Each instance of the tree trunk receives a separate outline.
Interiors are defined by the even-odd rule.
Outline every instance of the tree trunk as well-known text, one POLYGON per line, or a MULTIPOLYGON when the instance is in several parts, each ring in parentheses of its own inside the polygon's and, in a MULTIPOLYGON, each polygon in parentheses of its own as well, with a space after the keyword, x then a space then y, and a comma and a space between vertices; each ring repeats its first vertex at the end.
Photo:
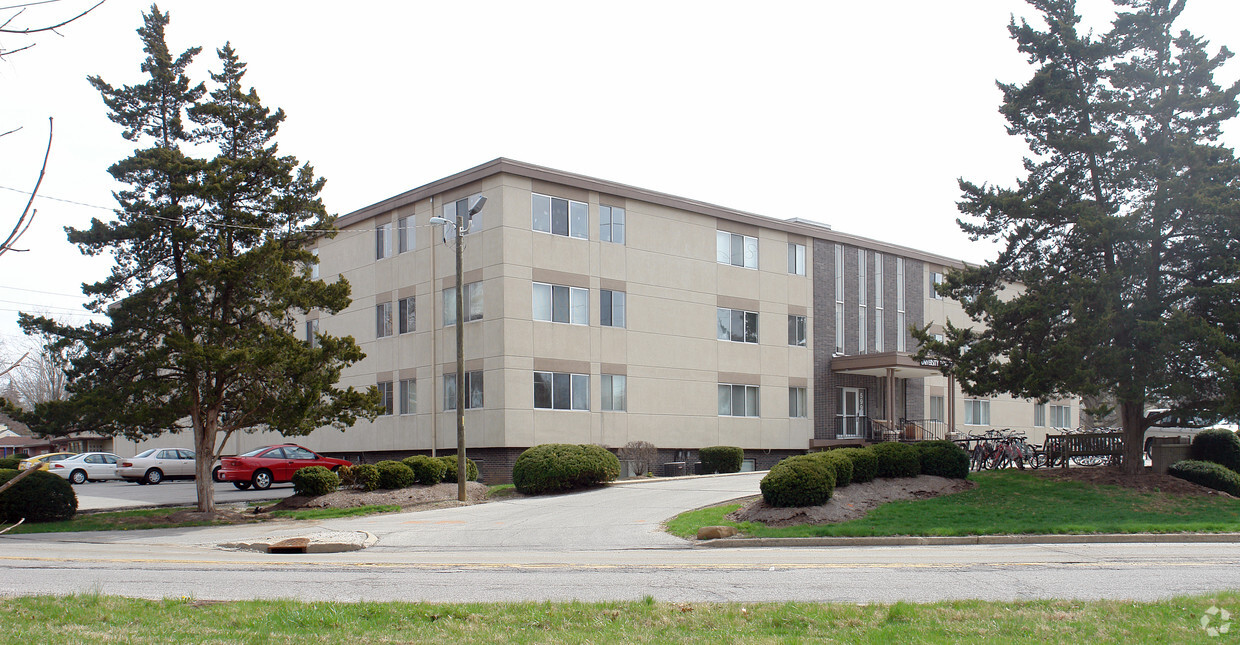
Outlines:
POLYGON ((197 511, 205 513, 215 513, 214 494, 212 471, 214 462, 214 446, 216 431, 214 426, 208 427, 204 423, 202 428, 196 424, 194 429, 195 441, 195 478, 197 497, 197 511))
POLYGON ((1127 474, 1138 474, 1144 471, 1144 436, 1148 426, 1145 416, 1144 405, 1138 402, 1122 401, 1120 405, 1120 414, 1123 431, 1124 442, 1122 464, 1122 473, 1127 474))

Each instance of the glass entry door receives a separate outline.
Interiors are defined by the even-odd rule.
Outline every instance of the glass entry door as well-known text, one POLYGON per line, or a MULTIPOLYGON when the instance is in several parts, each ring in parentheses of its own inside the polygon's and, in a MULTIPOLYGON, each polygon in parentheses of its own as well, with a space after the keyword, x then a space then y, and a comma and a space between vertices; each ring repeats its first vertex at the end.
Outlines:
POLYGON ((865 390, 861 388, 853 388, 845 387, 840 389, 839 413, 837 414, 838 426, 838 436, 852 438, 861 436, 865 422, 865 390))

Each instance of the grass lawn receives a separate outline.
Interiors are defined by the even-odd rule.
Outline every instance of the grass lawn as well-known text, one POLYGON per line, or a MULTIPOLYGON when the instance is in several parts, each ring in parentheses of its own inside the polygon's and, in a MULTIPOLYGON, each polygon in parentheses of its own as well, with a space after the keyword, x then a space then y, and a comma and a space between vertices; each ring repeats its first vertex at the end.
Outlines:
POLYGON ((700 526, 731 524, 750 537, 885 536, 898 535, 953 536, 993 534, 1024 534, 1218 532, 1240 531, 1240 500, 1219 496, 1180 496, 1157 492, 1144 493, 1115 486, 1100 486, 1068 481, 1054 481, 1016 470, 1007 470, 970 474, 977 487, 968 491, 929 499, 893 502, 881 506, 860 519, 828 525, 805 525, 777 528, 755 523, 738 523, 725 520, 724 516, 740 507, 736 503, 684 513, 668 523, 668 531, 682 537, 693 537, 700 526))
POLYGON ((645 601, 436 605, 419 603, 306 603, 287 601, 208 602, 185 598, 154 601, 97 595, 14 597, 0 599, 7 642, 60 644, 93 643, 258 643, 267 644, 364 643, 765 643, 822 642, 857 643, 1176 643, 1234 643, 1234 634, 1211 637, 1201 625, 1206 616, 1214 627, 1221 625, 1220 613, 1206 614, 1212 606, 1240 617, 1240 594, 1227 592, 1147 603, 1103 601, 952 602, 880 605, 789 603, 686 604, 645 601))
MULTIPOLYGON (((193 506, 178 508, 161 508, 79 514, 67 521, 36 523, 25 523, 10 530, 7 534, 14 534, 167 528, 231 524, 238 522, 225 520, 217 521, 192 520, 188 521, 175 520, 171 517, 177 513, 194 510, 193 506)), ((247 516, 253 523, 276 519, 311 520, 344 517, 399 511, 401 506, 391 505, 373 505, 348 508, 333 509, 279 510, 260 515, 247 516)))

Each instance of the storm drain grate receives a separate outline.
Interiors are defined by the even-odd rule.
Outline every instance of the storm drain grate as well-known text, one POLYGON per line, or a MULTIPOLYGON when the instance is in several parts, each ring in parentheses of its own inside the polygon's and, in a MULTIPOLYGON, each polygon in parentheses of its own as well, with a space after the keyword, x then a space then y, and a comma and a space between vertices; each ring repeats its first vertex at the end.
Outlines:
POLYGON ((299 537, 286 539, 268 546, 267 552, 270 554, 303 554, 307 553, 307 548, 310 542, 309 538, 299 537))

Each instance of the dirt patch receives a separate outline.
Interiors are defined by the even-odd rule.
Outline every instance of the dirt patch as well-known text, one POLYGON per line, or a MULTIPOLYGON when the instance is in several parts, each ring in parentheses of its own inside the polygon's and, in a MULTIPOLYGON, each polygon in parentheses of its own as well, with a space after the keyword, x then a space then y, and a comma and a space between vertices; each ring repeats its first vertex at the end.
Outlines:
POLYGON ((431 486, 416 486, 405 489, 364 491, 354 489, 338 491, 320 496, 291 496, 264 510, 291 510, 321 508, 349 508, 371 505, 396 505, 406 510, 448 507, 486 501, 489 486, 476 482, 468 482, 466 486, 467 502, 463 503, 458 500, 458 483, 442 483, 431 486))
POLYGON ((823 505, 810 507, 782 508, 769 506, 760 496, 736 511, 728 515, 727 519, 740 522, 751 521, 760 522, 768 526, 779 527, 803 524, 826 524, 852 520, 862 517, 872 509, 891 501, 929 498, 964 491, 976 486, 971 481, 927 475, 914 478, 877 479, 870 482, 851 484, 845 487, 836 489, 831 499, 823 505))
POLYGON ((1147 467, 1139 474, 1125 474, 1117 467, 1098 466, 1094 467, 1049 468, 1030 471, 1038 476, 1057 481, 1072 481, 1096 485, 1111 485, 1135 490, 1145 493, 1165 493, 1175 495, 1227 495, 1224 493, 1165 474, 1157 474, 1147 467))

